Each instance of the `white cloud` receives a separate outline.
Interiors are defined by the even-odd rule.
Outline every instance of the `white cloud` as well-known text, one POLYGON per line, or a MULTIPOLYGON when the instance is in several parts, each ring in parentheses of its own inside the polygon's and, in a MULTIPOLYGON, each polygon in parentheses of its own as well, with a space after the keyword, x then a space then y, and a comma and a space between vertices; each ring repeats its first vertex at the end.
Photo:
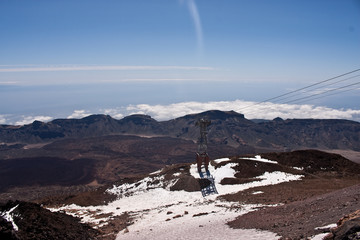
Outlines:
POLYGON ((22 116, 22 119, 15 122, 15 125, 22 125, 29 124, 35 121, 35 120, 43 122, 47 122, 52 120, 53 118, 54 117, 46 116, 22 116))
POLYGON ((74 110, 74 111, 71 115, 66 118, 70 119, 74 119, 72 118, 78 119, 86 117, 92 114, 88 111, 84 110, 74 110))
POLYGON ((335 109, 321 106, 288 104, 277 104, 268 102, 260 103, 238 100, 234 101, 228 101, 208 102, 204 103, 198 102, 187 102, 165 105, 153 105, 145 104, 131 105, 126 108, 128 114, 134 114, 136 113, 149 115, 158 120, 167 120, 182 116, 189 114, 197 113, 209 110, 217 110, 228 111, 232 110, 244 114, 247 119, 273 119, 277 117, 280 117, 284 119, 301 118, 330 119, 346 119, 360 121, 360 110, 346 109, 335 109))
POLYGON ((7 120, 5 116, 6 115, 0 115, 0 124, 6 124, 7 120))
MULTIPOLYGON (((209 110, 217 110, 228 111, 232 110, 244 114, 246 119, 266 119, 271 120, 277 117, 285 119, 302 119, 306 118, 323 119, 344 119, 360 121, 360 110, 352 109, 336 109, 320 106, 309 105, 281 104, 270 103, 270 102, 261 103, 239 100, 232 101, 194 102, 185 102, 163 105, 154 105, 146 104, 130 105, 126 107, 122 107, 101 109, 95 113, 111 115, 114 118, 119 119, 132 114, 145 114, 150 116, 159 121, 169 120, 189 114, 198 113, 209 110)), ((36 120, 45 122, 53 119, 53 117, 47 116, 24 116, 0 115, 0 124, 5 124, 22 125, 31 123, 36 120)), ((91 115, 92 112, 85 110, 75 110, 67 119, 74 118, 79 119, 91 115)))
POLYGON ((0 73, 3 72, 38 72, 61 71, 101 71, 120 70, 125 71, 127 70, 146 71, 173 70, 184 70, 186 71, 193 70, 203 71, 215 69, 211 67, 193 66, 134 66, 112 65, 40 65, 36 66, 30 66, 26 67, 22 66, 0 67, 0 73))
POLYGON ((118 108, 116 109, 106 109, 102 111, 103 113, 104 114, 109 115, 116 119, 120 119, 124 117, 123 113, 119 112, 122 111, 118 108))

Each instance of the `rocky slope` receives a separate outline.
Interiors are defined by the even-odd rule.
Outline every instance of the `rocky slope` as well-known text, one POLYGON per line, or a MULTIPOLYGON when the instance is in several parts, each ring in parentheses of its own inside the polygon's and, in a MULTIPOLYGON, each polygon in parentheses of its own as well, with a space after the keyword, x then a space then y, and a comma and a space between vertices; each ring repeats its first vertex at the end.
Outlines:
POLYGON ((73 217, 63 213, 55 213, 43 208, 37 204, 18 201, 14 202, 10 201, 6 204, 0 206, 0 239, 28 240, 33 239, 45 240, 52 239, 84 239, 82 240, 96 239, 96 236, 100 233, 86 224, 80 223, 79 219, 73 217))
POLYGON ((210 170, 215 177, 218 195, 211 195, 205 198, 200 193, 200 181, 194 164, 182 163, 170 165, 147 176, 127 178, 108 186, 77 194, 70 193, 51 197, 38 201, 41 205, 30 203, 11 201, 0 206, 0 239, 149 239, 165 239, 181 237, 187 239, 221 238, 242 240, 253 239, 313 239, 314 235, 324 236, 330 232, 329 239, 342 239, 346 236, 354 236, 359 232, 358 215, 352 213, 360 209, 360 178, 358 174, 360 166, 338 155, 312 150, 287 153, 271 153, 260 156, 249 155, 218 159, 212 161, 210 170), (337 221, 345 215, 349 221, 337 221), (338 228, 330 230, 337 222, 338 228))
MULTIPOLYGON (((287 237, 291 239, 305 239, 320 233, 326 233, 330 232, 329 227, 322 227, 337 223, 342 216, 350 214, 360 209, 360 205, 359 201, 360 195, 360 184, 325 194, 317 195, 302 201, 297 201, 281 206, 267 208, 245 214, 230 222, 229 225, 234 228, 253 228, 267 230, 278 233, 280 236, 287 237)), ((360 233, 360 224, 358 224, 359 230, 360 233)), ((348 238, 340 238, 344 239, 348 238)))
POLYGON ((194 164, 177 164, 168 166, 143 178, 123 180, 104 190, 104 195, 96 193, 92 199, 83 194, 75 197, 54 198, 43 202, 54 211, 64 211, 81 219, 112 239, 153 239, 168 239, 170 230, 172 237, 180 235, 186 239, 197 239, 223 237, 227 239, 276 239, 288 237, 295 239, 305 239, 325 231, 330 232, 329 228, 318 230, 318 228, 336 223, 340 218, 360 208, 359 196, 360 178, 358 174, 360 166, 337 155, 313 151, 297 151, 289 153, 272 153, 266 156, 241 156, 220 159, 212 161, 211 171, 215 178, 219 195, 213 195, 203 198, 200 192, 200 184, 194 164), (227 221, 234 230, 226 228, 227 221), (108 198, 112 193, 116 199, 108 198), (254 227, 263 231, 253 231, 254 227))

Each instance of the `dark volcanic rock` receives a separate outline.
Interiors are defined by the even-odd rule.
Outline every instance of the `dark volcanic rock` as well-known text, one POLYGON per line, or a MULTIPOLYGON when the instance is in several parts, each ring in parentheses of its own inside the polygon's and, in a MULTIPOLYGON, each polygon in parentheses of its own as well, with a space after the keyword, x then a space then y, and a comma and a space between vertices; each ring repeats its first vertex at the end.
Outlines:
POLYGON ((0 213, 0 239, 18 239, 13 228, 12 224, 6 220, 1 215, 1 211, 0 213))
POLYGON ((57 185, 68 186, 73 185, 86 184, 94 180, 94 160, 88 159, 80 159, 72 161, 66 159, 46 157, 39 157, 37 158, 26 158, 7 160, 0 160, 0 192, 12 187, 39 185, 57 185))
POLYGON ((84 239, 96 239, 98 232, 85 224, 81 223, 79 219, 59 212, 52 212, 39 206, 39 205, 32 203, 16 201, 9 201, 8 203, 0 207, 0 215, 8 212, 12 219, 13 223, 4 219, 3 217, 0 217, 0 239, 19 239, 23 240, 32 239, 84 239))
POLYGON ((307 173, 311 173, 323 171, 331 171, 343 176, 356 175, 360 172, 360 165, 348 160, 342 156, 338 154, 331 153, 327 153, 322 151, 314 150, 299 150, 297 151, 288 152, 280 153, 265 153, 261 154, 262 157, 270 159, 275 160, 281 164, 287 166, 296 167, 304 169, 307 173))
POLYGON ((338 227, 331 229, 331 233, 327 235, 324 239, 325 240, 340 240, 344 239, 351 240, 356 240, 360 239, 360 210, 358 210, 346 216, 345 216, 338 221, 337 223, 338 227))
POLYGON ((121 133, 124 134, 131 134, 156 135, 166 135, 163 128, 162 129, 161 123, 150 117, 151 116, 145 115, 136 114, 134 115, 128 116, 118 121, 121 133))
POLYGON ((335 231, 334 232, 334 240, 339 240, 346 239, 353 240, 360 239, 360 218, 355 218, 357 219, 352 219, 348 221, 347 221, 342 225, 335 231))
POLYGON ((176 191, 183 190, 189 192, 193 192, 202 190, 200 188, 199 181, 194 178, 195 177, 184 175, 186 176, 183 176, 179 177, 178 181, 169 189, 172 191, 176 191))

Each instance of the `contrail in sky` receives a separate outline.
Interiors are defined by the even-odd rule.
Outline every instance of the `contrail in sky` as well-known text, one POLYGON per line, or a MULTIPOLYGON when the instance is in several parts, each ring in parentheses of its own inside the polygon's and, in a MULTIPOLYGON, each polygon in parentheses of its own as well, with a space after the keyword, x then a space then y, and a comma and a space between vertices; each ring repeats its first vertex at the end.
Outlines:
POLYGON ((203 38, 202 27, 200 17, 195 0, 186 0, 187 6, 188 8, 194 24, 196 33, 198 47, 201 52, 203 48, 203 38))

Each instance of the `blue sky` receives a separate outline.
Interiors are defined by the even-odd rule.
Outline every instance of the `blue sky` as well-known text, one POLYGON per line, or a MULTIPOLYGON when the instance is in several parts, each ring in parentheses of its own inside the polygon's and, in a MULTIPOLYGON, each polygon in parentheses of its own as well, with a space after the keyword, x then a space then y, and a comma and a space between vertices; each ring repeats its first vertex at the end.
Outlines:
MULTIPOLYGON (((55 118, 80 117, 93 113, 106 113, 119 118, 132 113, 146 113, 163 120, 189 113, 216 108, 243 112, 247 118, 273 118, 275 113, 284 118, 317 117, 360 120, 360 96, 358 72, 348 76, 353 78, 321 89, 317 91, 351 85, 346 92, 302 102, 294 101, 291 105, 281 101, 268 103, 274 108, 270 114, 264 104, 256 104, 272 97, 360 68, 360 0, 224 0, 129 0, 105 1, 85 0, 81 1, 3 0, 0 5, 0 123, 15 124, 27 123, 37 119, 46 121, 55 118), (308 107, 309 111, 294 113, 303 107, 308 107)), ((297 95, 296 99, 307 95, 297 95)))

